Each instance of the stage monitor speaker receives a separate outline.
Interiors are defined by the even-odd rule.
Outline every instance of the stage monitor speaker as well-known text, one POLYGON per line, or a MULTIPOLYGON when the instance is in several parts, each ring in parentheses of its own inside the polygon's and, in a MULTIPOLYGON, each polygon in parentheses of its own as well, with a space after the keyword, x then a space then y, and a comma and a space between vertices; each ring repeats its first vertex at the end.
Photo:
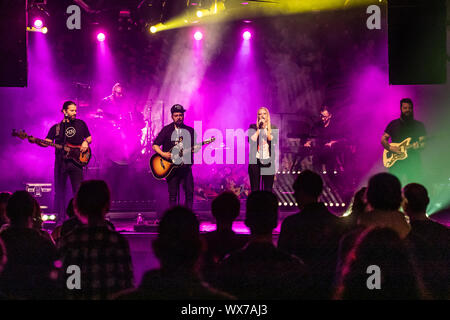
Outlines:
POLYGON ((446 0, 390 0, 388 3, 388 45, 389 67, 389 83, 396 85, 423 84, 441 84, 446 82, 446 65, 447 61, 446 44, 446 0))
POLYGON ((26 32, 27 25, 26 4, 26 0, 2 0, 0 3, 0 37, 1 41, 0 50, 0 87, 26 87, 28 75, 27 72, 27 36, 26 32))

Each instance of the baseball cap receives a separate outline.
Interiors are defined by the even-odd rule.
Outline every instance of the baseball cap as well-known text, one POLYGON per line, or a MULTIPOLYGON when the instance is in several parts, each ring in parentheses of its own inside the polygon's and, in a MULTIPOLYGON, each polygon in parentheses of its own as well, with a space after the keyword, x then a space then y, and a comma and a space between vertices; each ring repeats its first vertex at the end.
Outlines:
POLYGON ((171 107, 171 112, 172 114, 178 112, 184 113, 186 111, 183 106, 179 104, 176 104, 171 107))

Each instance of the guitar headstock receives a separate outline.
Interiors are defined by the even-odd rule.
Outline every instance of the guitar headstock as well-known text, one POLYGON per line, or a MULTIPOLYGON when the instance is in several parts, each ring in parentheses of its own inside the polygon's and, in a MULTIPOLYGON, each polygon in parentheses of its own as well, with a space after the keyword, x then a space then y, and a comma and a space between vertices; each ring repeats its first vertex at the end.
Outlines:
POLYGON ((213 135, 211 138, 204 141, 203 144, 209 144, 215 141, 216 139, 213 135))
POLYGON ((15 136, 23 140, 24 139, 28 138, 28 136, 24 130, 20 130, 18 131, 15 129, 13 129, 12 134, 12 136, 15 136))

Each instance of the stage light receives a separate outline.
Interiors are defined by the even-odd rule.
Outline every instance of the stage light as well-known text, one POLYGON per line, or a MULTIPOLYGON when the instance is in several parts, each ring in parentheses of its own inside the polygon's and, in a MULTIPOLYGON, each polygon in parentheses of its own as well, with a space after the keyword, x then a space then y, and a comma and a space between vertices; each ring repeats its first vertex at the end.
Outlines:
POLYGON ((199 9, 196 13, 197 17, 199 18, 203 17, 203 12, 200 10, 199 9))
POLYGON ((45 34, 48 32, 48 28, 47 27, 43 27, 41 30, 42 33, 45 34))
POLYGON ((251 37, 251 33, 249 31, 245 31, 243 34, 243 39, 245 40, 249 40, 251 37))
POLYGON ((106 37, 104 33, 101 32, 97 34, 97 39, 100 43, 101 42, 105 41, 106 37))
POLYGON ((195 32, 194 36, 195 40, 199 41, 202 40, 203 36, 203 35, 200 31, 196 31, 198 32, 195 32))
POLYGON ((150 28, 150 32, 152 33, 156 33, 157 29, 155 26, 151 26, 150 28))
POLYGON ((36 19, 33 24, 36 29, 41 29, 43 26, 43 21, 40 19, 36 19))
POLYGON ((42 221, 47 221, 49 218, 49 216, 45 214, 41 216, 42 221))
POLYGON ((55 220, 56 218, 56 216, 52 214, 52 215, 49 216, 50 221, 51 220, 55 220))

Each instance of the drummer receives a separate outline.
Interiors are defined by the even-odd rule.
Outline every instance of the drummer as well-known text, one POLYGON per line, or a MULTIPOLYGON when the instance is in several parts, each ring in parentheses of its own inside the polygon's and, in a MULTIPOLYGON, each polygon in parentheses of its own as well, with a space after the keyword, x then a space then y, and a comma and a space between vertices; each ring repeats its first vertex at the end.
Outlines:
POLYGON ((97 114, 101 117, 111 120, 119 120, 122 114, 126 113, 129 110, 126 110, 126 105, 124 95, 124 91, 122 86, 120 83, 116 83, 112 89, 112 94, 102 99, 99 110, 97 108, 97 114))

